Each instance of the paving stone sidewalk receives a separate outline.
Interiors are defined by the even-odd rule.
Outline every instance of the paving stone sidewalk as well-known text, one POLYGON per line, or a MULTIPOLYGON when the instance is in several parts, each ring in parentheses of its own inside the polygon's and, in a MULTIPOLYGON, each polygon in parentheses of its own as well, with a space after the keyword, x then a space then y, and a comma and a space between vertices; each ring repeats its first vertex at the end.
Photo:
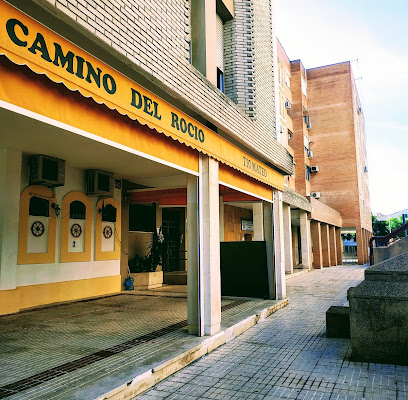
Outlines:
POLYGON ((332 399, 408 399, 408 367, 349 361, 350 352, 349 339, 329 339, 325 337, 325 312, 332 305, 343 305, 346 301, 346 292, 349 286, 356 286, 363 278, 364 266, 339 266, 315 271, 292 278, 287 280, 289 305, 274 314, 242 335, 163 381, 137 398, 141 400, 166 399, 297 399, 305 400, 332 399))
MULTIPOLYGON (((132 292, 90 300, 56 305, 2 317, 0 319, 0 399, 15 400, 91 400, 103 395, 155 366, 174 358, 188 349, 198 346, 203 340, 187 333, 187 302, 185 288, 170 288, 164 287, 159 291, 145 295, 132 292)), ((222 312, 223 328, 228 327, 277 303, 269 300, 234 298, 222 298, 222 312)))

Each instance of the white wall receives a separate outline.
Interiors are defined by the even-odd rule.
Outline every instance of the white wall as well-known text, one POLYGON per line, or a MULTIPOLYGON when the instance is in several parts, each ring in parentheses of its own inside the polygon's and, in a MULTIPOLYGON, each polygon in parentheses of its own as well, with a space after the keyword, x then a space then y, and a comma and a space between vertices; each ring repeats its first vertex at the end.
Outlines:
MULTIPOLYGON (((80 262, 60 263, 61 225, 62 213, 57 220, 56 239, 56 252, 55 263, 47 264, 41 264, 17 265, 16 286, 23 286, 77 280, 120 275, 120 260, 98 261, 94 261, 95 222, 96 218, 96 209, 97 197, 90 197, 91 202, 93 209, 93 215, 91 249, 91 262, 80 262)), ((85 193, 85 171, 77 168, 72 167, 66 162, 65 186, 55 188, 57 202, 62 208, 62 201, 64 196, 68 193, 75 190, 85 193)), ((29 170, 28 157, 23 155, 21 179, 21 191, 25 189, 29 184, 29 170)), ((121 194, 121 190, 115 189, 114 197, 120 204, 121 194)))
POLYGON ((18 232, 19 210, 20 199, 19 194, 21 155, 20 151, 5 149, 0 149, 0 290, 6 290, 15 289, 16 285, 16 270, 18 247, 18 232))

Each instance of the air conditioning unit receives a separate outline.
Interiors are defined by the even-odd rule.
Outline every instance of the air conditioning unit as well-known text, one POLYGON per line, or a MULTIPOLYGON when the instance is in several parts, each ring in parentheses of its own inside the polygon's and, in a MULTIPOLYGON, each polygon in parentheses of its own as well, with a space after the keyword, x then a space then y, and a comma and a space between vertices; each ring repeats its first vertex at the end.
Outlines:
POLYGON ((319 167, 317 166, 311 166, 310 168, 310 172, 315 173, 319 171, 319 167))
POLYGON ((50 187, 63 186, 65 183, 65 161, 60 159, 55 158, 40 154, 30 157, 30 185, 42 185, 50 187))
POLYGON ((113 197, 114 193, 114 174, 110 172, 99 170, 93 169, 95 170, 88 170, 86 173, 86 187, 87 195, 92 196, 109 197, 113 197))
POLYGON ((308 150, 307 155, 308 153, 308 157, 309 159, 313 159, 314 155, 312 151, 310 150, 308 150))
POLYGON ((309 121, 306 125, 307 129, 310 130, 311 130, 312 126, 310 122, 309 121))
POLYGON ((287 100, 286 102, 285 100, 285 106, 286 110, 290 111, 292 107, 292 106, 291 102, 287 100))
POLYGON ((311 198, 312 197, 316 199, 319 199, 321 197, 321 193, 319 192, 312 192, 311 194, 311 198))

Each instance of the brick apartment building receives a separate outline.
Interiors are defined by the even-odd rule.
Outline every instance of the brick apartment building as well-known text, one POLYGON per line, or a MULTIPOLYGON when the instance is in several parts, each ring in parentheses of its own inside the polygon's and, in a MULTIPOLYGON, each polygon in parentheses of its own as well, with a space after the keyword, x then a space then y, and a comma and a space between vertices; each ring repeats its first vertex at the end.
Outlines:
POLYGON ((350 63, 348 62, 306 70, 300 60, 290 61, 278 40, 278 81, 279 93, 278 108, 280 141, 294 157, 295 167, 294 175, 286 177, 283 208, 287 210, 286 233, 291 228, 292 246, 286 253, 286 273, 294 272, 292 266, 309 267, 306 250, 309 244, 307 228, 299 229, 299 214, 307 222, 306 212, 311 225, 311 235, 313 267, 318 268, 341 264, 343 259, 341 233, 356 233, 358 264, 368 263, 368 241, 372 234, 364 124, 364 118, 350 63), (298 198, 297 204, 291 199, 298 198))

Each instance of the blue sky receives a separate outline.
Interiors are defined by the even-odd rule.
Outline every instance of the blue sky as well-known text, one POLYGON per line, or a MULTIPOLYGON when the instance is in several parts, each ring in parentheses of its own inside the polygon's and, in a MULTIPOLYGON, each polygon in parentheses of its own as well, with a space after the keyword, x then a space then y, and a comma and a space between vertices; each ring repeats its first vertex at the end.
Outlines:
POLYGON ((402 0, 346 0, 338 1, 316 0, 276 0, 276 12, 277 34, 290 59, 301 59, 306 69, 345 61, 359 60, 352 63, 355 78, 363 78, 356 81, 362 101, 366 127, 367 148, 371 205, 373 212, 389 213, 408 208, 408 175, 407 167, 408 145, 408 0, 402 0))

